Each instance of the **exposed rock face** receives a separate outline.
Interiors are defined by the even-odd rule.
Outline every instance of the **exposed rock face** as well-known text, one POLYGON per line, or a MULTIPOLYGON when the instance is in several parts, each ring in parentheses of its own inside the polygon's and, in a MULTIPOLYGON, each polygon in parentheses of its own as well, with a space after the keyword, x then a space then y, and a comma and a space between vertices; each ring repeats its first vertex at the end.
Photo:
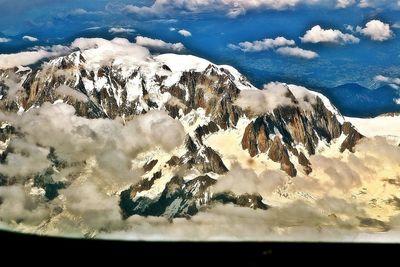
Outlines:
POLYGON ((2 142, 6 142, 6 140, 10 138, 11 135, 16 133, 16 131, 14 127, 8 124, 6 124, 0 123, 3 126, 0 129, 0 141, 2 142))
MULTIPOLYGON (((250 155, 253 157, 257 155, 259 150, 258 149, 258 142, 256 133, 258 132, 262 132, 264 131, 259 131, 259 122, 258 124, 256 120, 256 124, 252 122, 246 127, 242 141, 242 148, 248 150, 250 155)), ((264 134, 260 134, 265 136, 265 131, 264 134)), ((267 151, 262 151, 265 152, 267 151)))
POLYGON ((222 160, 219 154, 209 147, 200 144, 196 138, 197 145, 189 135, 186 140, 185 145, 187 149, 187 152, 180 160, 181 163, 188 164, 189 166, 193 166, 203 173, 213 172, 218 174, 222 174, 227 172, 228 170, 222 160))
POLYGON ((354 148, 358 141, 365 137, 358 132, 357 132, 351 124, 350 122, 345 122, 343 125, 343 133, 347 135, 347 137, 343 142, 340 149, 341 152, 344 152, 346 149, 352 152, 354 152, 354 148))
POLYGON ((303 165, 305 173, 308 174, 312 171, 311 164, 303 153, 299 154, 295 146, 302 145, 310 156, 315 154, 315 150, 321 140, 324 140, 329 143, 339 137, 342 133, 348 136, 342 145, 341 152, 348 148, 351 152, 355 145, 362 137, 348 121, 341 125, 336 116, 329 110, 326 107, 321 99, 317 97, 315 103, 311 104, 312 109, 302 109, 298 106, 280 106, 268 114, 258 117, 247 126, 244 132, 242 140, 242 148, 248 150, 249 154, 253 157, 261 153, 267 153, 270 159, 281 164, 281 169, 291 176, 296 176, 297 172, 292 162, 291 163, 289 153, 298 158, 299 164, 303 165))
POLYGON ((158 162, 158 160, 151 160, 151 161, 146 163, 143 167, 143 169, 146 173, 147 172, 151 171, 158 162))
POLYGON ((196 137, 202 145, 202 140, 204 136, 214 133, 219 131, 218 125, 214 122, 212 120, 209 124, 201 126, 198 127, 195 131, 196 137))
MULTIPOLYGON (((146 197, 136 197, 136 193, 148 190, 151 186, 144 187, 142 182, 121 193, 120 201, 120 205, 124 218, 134 215, 151 216, 161 216, 169 218, 183 217, 187 218, 194 215, 204 208, 217 202, 224 204, 231 203, 239 206, 265 210, 269 207, 262 202, 262 197, 257 194, 246 194, 238 196, 229 192, 219 193, 213 197, 210 191, 210 187, 218 182, 206 175, 194 179, 187 182, 185 182, 183 178, 176 176, 171 179, 160 196, 156 199, 150 199, 146 197)), ((144 185, 148 185, 147 181, 144 185)))
POLYGON ((312 171, 311 164, 309 160, 308 160, 304 154, 305 153, 300 152, 300 154, 298 156, 298 163, 303 166, 305 167, 303 168, 306 174, 310 174, 312 171))
POLYGON ((312 104, 313 110, 303 110, 295 106, 282 106, 277 108, 270 114, 259 117, 252 123, 246 129, 242 143, 244 149, 248 149, 252 156, 265 151, 268 149, 267 140, 271 140, 268 136, 278 134, 282 136, 282 140, 287 147, 291 148, 297 144, 303 144, 310 155, 315 154, 315 149, 318 144, 319 140, 325 139, 328 142, 339 137, 341 133, 341 125, 337 119, 324 105, 321 99, 317 98, 316 104, 312 104))
MULTIPOLYGON (((187 108, 184 112, 189 112, 194 109, 201 108, 206 109, 206 114, 210 116, 213 122, 218 125, 223 129, 236 125, 237 122, 242 113, 239 107, 233 105, 233 102, 237 97, 240 91, 232 81, 228 73, 220 74, 218 69, 215 66, 211 65, 202 73, 192 71, 183 73, 178 83, 169 88, 164 87, 160 88, 162 92, 168 92, 173 96, 180 100, 187 108)), ((210 126, 215 129, 215 126, 210 126)))
POLYGON ((294 166, 290 161, 288 152, 286 148, 283 145, 280 138, 277 136, 275 136, 274 140, 271 145, 268 155, 273 161, 278 162, 281 164, 281 170, 285 171, 287 174, 293 177, 296 176, 297 172, 294 166))
POLYGON ((120 206, 124 217, 126 218, 132 215, 153 216, 163 216, 168 218, 194 216, 199 211, 200 207, 206 204, 210 201, 210 196, 209 187, 217 182, 213 179, 207 176, 201 176, 187 182, 186 183, 182 177, 175 176, 167 184, 164 190, 157 199, 150 199, 146 197, 139 197, 135 198, 136 193, 138 192, 135 186, 121 193, 120 206))
POLYGON ((219 202, 224 204, 231 203, 239 206, 252 208, 255 209, 261 209, 266 210, 270 207, 262 202, 262 197, 258 194, 246 194, 238 196, 230 192, 226 192, 224 193, 219 193, 215 195, 212 199, 214 202, 219 202))
POLYGON ((181 162, 179 157, 176 156, 172 156, 171 159, 166 162, 170 167, 178 166, 177 165, 181 162))

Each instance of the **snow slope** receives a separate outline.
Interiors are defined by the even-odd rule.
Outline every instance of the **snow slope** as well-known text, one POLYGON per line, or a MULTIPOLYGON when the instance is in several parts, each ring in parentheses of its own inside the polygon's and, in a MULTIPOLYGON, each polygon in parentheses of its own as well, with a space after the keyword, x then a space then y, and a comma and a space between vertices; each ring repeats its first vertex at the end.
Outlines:
POLYGON ((382 136, 395 138, 400 140, 400 115, 394 115, 392 116, 386 115, 373 118, 356 118, 346 117, 345 119, 353 124, 357 129, 360 133, 368 137, 382 136))

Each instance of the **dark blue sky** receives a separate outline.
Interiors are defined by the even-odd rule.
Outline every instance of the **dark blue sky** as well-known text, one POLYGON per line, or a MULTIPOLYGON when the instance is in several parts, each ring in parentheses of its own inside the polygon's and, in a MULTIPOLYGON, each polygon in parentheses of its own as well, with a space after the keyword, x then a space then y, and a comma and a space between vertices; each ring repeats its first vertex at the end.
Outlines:
POLYGON ((0 20, 0 38, 10 39, 10 42, 0 42, 0 54, 13 53, 40 45, 67 44, 78 37, 101 37, 109 39, 117 36, 128 38, 133 41, 137 35, 160 39, 169 42, 182 42, 187 49, 186 53, 199 55, 217 63, 231 64, 248 76, 258 85, 274 80, 284 81, 316 86, 334 86, 346 83, 357 83, 373 88, 379 85, 373 78, 379 74, 392 78, 400 77, 400 28, 400 6, 393 5, 378 5, 386 1, 371 1, 371 7, 362 8, 356 3, 346 8, 337 8, 333 0, 320 0, 324 4, 316 5, 299 4, 293 7, 282 7, 277 10, 260 0, 261 5, 256 7, 247 7, 245 1, 240 5, 240 15, 233 17, 228 14, 236 7, 219 5, 209 6, 190 6, 190 0, 184 5, 178 5, 176 0, 170 1, 170 5, 161 5, 167 0, 157 0, 162 4, 146 11, 141 9, 137 12, 130 12, 125 6, 151 6, 154 1, 102 0, 81 1, 75 0, 22 0, 16 1, 0 0, 0 9, 2 13, 0 20), (295 41, 294 47, 315 52, 319 57, 308 59, 288 56, 277 53, 278 47, 256 52, 244 52, 238 49, 231 49, 227 45, 248 41, 252 42, 266 38, 274 39, 279 36, 295 41), (359 39, 359 43, 304 43, 300 38, 315 25, 320 25, 322 29, 331 29, 338 30, 345 34, 350 34, 359 39), (370 20, 378 20, 390 26, 392 36, 383 41, 371 40, 371 36, 366 35, 356 30, 356 26, 364 27, 370 20), (107 31, 112 27, 121 27, 135 29, 134 33, 111 34, 107 31), (178 29, 186 29, 192 33, 191 37, 183 37, 175 31, 169 31, 171 27, 178 29), (36 37, 40 41, 33 43, 21 39, 25 35, 36 37), (353 26, 353 31, 346 29, 347 25, 353 26), (92 27, 101 27, 94 30, 86 30, 92 27))

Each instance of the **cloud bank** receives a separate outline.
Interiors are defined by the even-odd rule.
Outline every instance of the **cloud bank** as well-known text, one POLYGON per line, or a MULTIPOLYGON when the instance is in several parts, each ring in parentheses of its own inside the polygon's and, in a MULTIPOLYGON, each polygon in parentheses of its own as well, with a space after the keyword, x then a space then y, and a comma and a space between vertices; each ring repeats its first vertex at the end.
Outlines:
POLYGON ((315 3, 315 0, 306 0, 302 1, 298 0, 281 0, 277 1, 271 0, 257 0, 253 1, 241 0, 206 0, 202 1, 190 0, 185 1, 177 0, 157 0, 150 6, 142 6, 128 5, 124 8, 126 12, 140 16, 165 16, 169 13, 173 12, 186 13, 198 13, 216 10, 225 11, 228 17, 236 17, 245 13, 249 10, 264 9, 282 10, 285 9, 292 8, 302 3, 309 4, 315 3))
POLYGON ((303 49, 298 47, 292 47, 296 44, 294 40, 289 40, 284 37, 277 37, 274 39, 268 38, 251 42, 247 41, 238 43, 237 45, 233 44, 229 44, 228 48, 235 50, 240 50, 244 52, 250 52, 252 53, 273 50, 277 53, 281 55, 300 58, 305 59, 312 59, 318 57, 318 54, 312 51, 303 49))
POLYGON ((43 59, 63 55, 71 51, 69 47, 58 45, 50 47, 38 47, 33 51, 29 51, 12 54, 0 54, 0 69, 4 69, 11 68, 18 66, 24 66, 28 65, 33 64, 43 59))
POLYGON ((276 37, 275 39, 267 38, 264 39, 251 42, 248 41, 239 43, 238 45, 230 44, 228 46, 229 48, 237 50, 238 49, 244 52, 258 52, 272 49, 283 46, 290 46, 295 45, 295 41, 293 40, 289 40, 283 37, 276 37))
POLYGON ((322 29, 320 25, 316 25, 306 32, 306 34, 302 37, 300 37, 301 41, 305 43, 334 43, 341 44, 354 43, 358 43, 360 40, 356 37, 350 34, 345 33, 347 34, 341 32, 341 31, 334 29, 322 29))
POLYGON ((114 27, 109 29, 109 32, 113 34, 124 33, 134 33, 135 31, 134 29, 128 28, 118 27, 114 27))
POLYGON ((6 43, 12 41, 12 40, 8 38, 0 37, 0 43, 6 43))
POLYGON ((379 20, 372 20, 367 23, 366 24, 363 28, 359 26, 355 29, 359 32, 364 35, 368 37, 372 40, 375 41, 381 41, 379 42, 385 41, 391 39, 394 35, 393 31, 391 30, 390 25, 379 20))
POLYGON ((287 56, 295 57, 305 59, 313 59, 318 57, 318 54, 315 52, 310 50, 306 50, 298 47, 281 47, 276 50, 277 53, 282 55, 287 56))
POLYGON ((196 13, 215 12, 215 11, 225 13, 227 17, 234 18, 245 14, 250 11, 269 10, 282 10, 293 9, 302 6, 319 6, 331 8, 348 8, 358 3, 359 8, 377 8, 382 7, 395 8, 393 9, 399 8, 399 3, 393 3, 396 1, 386 0, 379 1, 377 0, 306 0, 255 0, 251 1, 245 0, 205 0, 201 1, 195 0, 156 0, 151 6, 142 6, 130 4, 124 7, 124 11, 135 16, 148 17, 168 17, 173 15, 182 15, 196 13))
MULTIPOLYGON (((254 115, 262 115, 270 112, 280 106, 292 106, 296 105, 288 95, 293 93, 286 84, 281 83, 277 82, 272 82, 263 86, 263 90, 242 90, 240 93, 238 98, 234 103, 239 106, 246 111, 250 112, 254 115)), ((311 94, 307 93, 306 90, 298 90, 302 95, 301 95, 296 92, 296 99, 303 99, 307 96, 311 102, 316 97, 311 94)), ((302 108, 308 108, 308 105, 300 101, 298 105, 302 105, 302 108)))
POLYGON ((356 2, 356 0, 337 0, 337 2, 336 7, 339 8, 346 8, 355 4, 356 2))
MULTIPOLYGON (((126 57, 140 61, 144 60, 151 54, 147 48, 157 50, 163 52, 181 52, 185 50, 185 46, 181 43, 168 43, 162 40, 140 36, 136 36, 136 43, 132 43, 128 40, 123 38, 115 38, 112 40, 107 40, 100 38, 77 38, 68 46, 56 45, 49 47, 38 46, 34 47, 32 51, 26 51, 13 54, 0 54, 0 69, 7 69, 20 66, 25 66, 33 64, 44 59, 65 55, 73 51, 78 49, 88 54, 88 60, 99 63, 118 57, 122 58, 126 57)), ((116 32, 130 32, 126 29, 116 29, 116 32)))
POLYGON ((159 39, 154 39, 146 37, 141 36, 137 36, 139 37, 136 37, 136 44, 145 47, 158 50, 167 51, 181 52, 181 51, 185 50, 185 46, 181 43, 168 43, 159 39))

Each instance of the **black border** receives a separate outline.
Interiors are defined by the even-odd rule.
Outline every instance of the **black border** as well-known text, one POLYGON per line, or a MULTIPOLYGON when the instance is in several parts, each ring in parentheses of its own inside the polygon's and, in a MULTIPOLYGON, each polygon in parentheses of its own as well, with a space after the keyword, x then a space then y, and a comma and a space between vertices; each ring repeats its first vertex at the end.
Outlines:
POLYGON ((351 243, 317 243, 311 242, 307 243, 277 242, 149 242, 115 241, 91 239, 76 239, 41 236, 4 231, 0 231, 0 256, 4 261, 8 257, 14 261, 17 253, 22 256, 17 260, 37 261, 45 263, 50 261, 55 263, 73 259, 84 259, 91 263, 97 261, 101 264, 106 260, 113 263, 112 266, 118 266, 120 261, 127 261, 132 266, 142 265, 147 267, 146 262, 156 263, 157 262, 164 263, 163 266, 197 266, 201 264, 205 266, 213 266, 216 262, 231 263, 223 266, 235 266, 239 264, 243 266, 267 266, 263 263, 275 260, 284 262, 310 260, 317 262, 316 258, 322 258, 326 264, 340 259, 349 258, 360 260, 368 260, 369 258, 384 257, 385 261, 398 254, 400 246, 393 244, 351 243))

